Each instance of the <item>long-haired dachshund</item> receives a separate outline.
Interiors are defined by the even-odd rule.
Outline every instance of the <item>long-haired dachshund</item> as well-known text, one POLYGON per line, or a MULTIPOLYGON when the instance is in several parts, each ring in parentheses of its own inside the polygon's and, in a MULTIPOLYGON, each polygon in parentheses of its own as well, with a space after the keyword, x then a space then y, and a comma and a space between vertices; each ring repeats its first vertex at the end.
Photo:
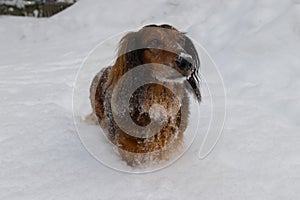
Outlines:
POLYGON ((90 99, 93 110, 93 115, 97 117, 98 121, 110 140, 117 148, 121 156, 129 165, 134 166, 151 162, 170 158, 173 153, 182 151, 183 137, 183 133, 187 126, 189 110, 189 99, 187 91, 192 92, 199 103, 201 100, 201 95, 199 87, 199 77, 198 72, 200 63, 197 52, 192 42, 184 33, 180 32, 170 25, 163 25, 148 25, 136 32, 130 32, 121 39, 116 61, 113 65, 103 69, 94 77, 90 89, 90 99), (118 88, 120 88, 120 80, 129 72, 140 66, 144 66, 145 70, 139 76, 133 75, 126 76, 130 83, 135 83, 136 81, 151 78, 157 82, 151 82, 138 87, 130 96, 128 107, 130 118, 138 127, 145 128, 146 132, 136 133, 135 126, 121 127, 118 121, 126 122, 127 119, 122 120, 123 114, 119 107, 122 107, 119 100, 122 99, 122 95, 118 88), (150 124, 160 128, 147 128, 150 124), (116 116, 121 119, 116 121, 116 116), (165 66, 173 70, 167 70, 165 66), (180 75, 181 79, 177 76, 180 75))

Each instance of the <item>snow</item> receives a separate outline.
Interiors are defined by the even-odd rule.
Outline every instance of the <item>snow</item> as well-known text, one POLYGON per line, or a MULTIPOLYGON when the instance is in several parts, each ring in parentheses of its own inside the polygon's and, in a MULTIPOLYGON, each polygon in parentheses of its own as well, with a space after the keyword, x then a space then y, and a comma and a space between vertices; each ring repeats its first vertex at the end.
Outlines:
POLYGON ((1 113, 0 152, 0 199, 191 199, 299 199, 300 179, 300 100, 300 67, 300 0, 285 1, 273 0, 250 1, 246 2, 235 0, 229 2, 217 0, 207 1, 182 1, 176 0, 154 1, 104 1, 80 0, 73 6, 50 18, 46 19, 0 16, 0 109, 1 113), (115 34, 130 30, 136 30, 148 23, 168 23, 183 31, 206 48, 216 63, 222 75, 227 93, 227 112, 226 121, 220 141, 210 155, 201 161, 198 156, 202 138, 198 136, 189 150, 176 162, 167 168, 148 174, 131 174, 119 172, 106 167, 97 161, 86 151, 78 137, 73 123, 72 110, 72 92, 77 72, 86 56, 98 43, 115 34))

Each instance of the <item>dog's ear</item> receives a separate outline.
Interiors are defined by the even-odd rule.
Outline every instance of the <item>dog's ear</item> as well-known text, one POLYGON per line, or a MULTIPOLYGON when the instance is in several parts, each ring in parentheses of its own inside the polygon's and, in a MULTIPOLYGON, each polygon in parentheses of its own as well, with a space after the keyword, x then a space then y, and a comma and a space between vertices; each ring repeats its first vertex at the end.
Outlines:
POLYGON ((115 64, 119 64, 123 65, 122 68, 122 70, 126 70, 123 72, 125 72, 141 64, 141 47, 139 47, 138 34, 139 36, 138 32, 131 32, 129 33, 123 37, 120 43, 120 47, 118 53, 118 57, 117 62, 119 62, 115 64))
POLYGON ((192 56, 194 63, 194 68, 198 71, 200 66, 200 62, 198 54, 196 49, 193 43, 190 38, 187 37, 187 36, 183 36, 185 37, 185 43, 184 48, 187 53, 192 56))
POLYGON ((200 90, 199 81, 197 75, 196 76, 194 71, 189 78, 187 80, 188 83, 186 83, 190 85, 186 87, 189 88, 187 89, 192 88, 192 91, 191 91, 195 96, 198 102, 201 102, 202 98, 200 90))
POLYGON ((194 62, 193 65, 193 71, 189 78, 187 80, 190 85, 192 88, 197 100, 200 102, 201 101, 200 82, 199 74, 200 62, 198 54, 196 49, 190 38, 189 39, 186 35, 185 38, 185 46, 184 48, 187 53, 192 56, 194 62))
POLYGON ((112 70, 109 76, 106 86, 108 86, 117 82, 121 76, 125 74, 128 70, 132 69, 132 68, 141 64, 141 55, 138 44, 138 32, 131 32, 127 34, 120 40, 117 58, 114 65, 112 66, 112 70))

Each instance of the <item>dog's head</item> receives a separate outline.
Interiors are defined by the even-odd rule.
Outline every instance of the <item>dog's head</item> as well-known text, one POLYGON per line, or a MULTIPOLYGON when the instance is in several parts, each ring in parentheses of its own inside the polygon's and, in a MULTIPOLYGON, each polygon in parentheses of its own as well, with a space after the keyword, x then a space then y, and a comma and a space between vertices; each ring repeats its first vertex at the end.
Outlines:
MULTIPOLYGON (((110 84, 112 84, 116 81, 129 70, 139 65, 151 63, 157 63, 169 66, 176 70, 183 77, 185 77, 185 82, 190 84, 194 94, 198 101, 201 101, 201 95, 199 87, 199 79, 198 72, 200 64, 198 54, 192 42, 184 33, 180 32, 172 26, 164 24, 165 25, 148 25, 136 32, 131 32, 124 36, 121 40, 117 59, 110 78, 110 84)), ((168 79, 172 77, 164 77, 168 79)))

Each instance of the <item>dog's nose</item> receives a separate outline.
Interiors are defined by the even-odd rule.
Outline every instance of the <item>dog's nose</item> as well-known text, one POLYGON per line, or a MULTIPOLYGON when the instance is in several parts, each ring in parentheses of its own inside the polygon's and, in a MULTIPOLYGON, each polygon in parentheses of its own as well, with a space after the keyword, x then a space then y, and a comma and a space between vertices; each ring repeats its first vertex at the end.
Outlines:
POLYGON ((177 58, 176 63, 176 65, 182 70, 186 71, 191 69, 192 65, 192 62, 189 60, 191 60, 190 56, 187 56, 181 55, 177 58))

